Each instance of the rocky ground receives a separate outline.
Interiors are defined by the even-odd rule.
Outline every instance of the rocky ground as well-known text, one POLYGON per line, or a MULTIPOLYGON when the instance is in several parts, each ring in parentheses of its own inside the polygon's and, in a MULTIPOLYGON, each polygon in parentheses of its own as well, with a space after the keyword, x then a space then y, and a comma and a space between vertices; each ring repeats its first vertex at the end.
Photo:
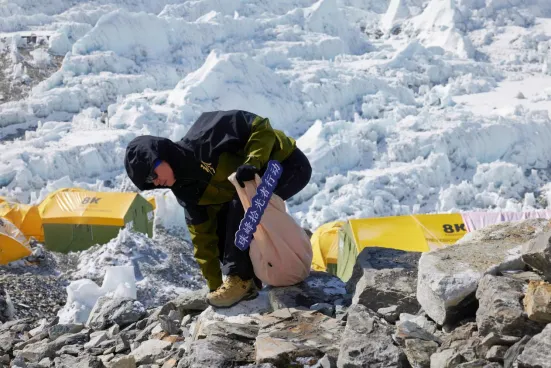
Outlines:
MULTIPOLYGON (((5 321, 0 327, 0 365, 16 367, 107 367, 111 368, 142 367, 152 368, 247 367, 306 367, 310 368, 345 367, 409 367, 438 368, 515 367, 524 368, 551 367, 551 287, 549 275, 551 268, 551 231, 546 220, 527 220, 519 223, 495 225, 468 235, 458 245, 424 254, 414 254, 379 248, 365 249, 358 258, 352 278, 346 284, 329 274, 315 272, 303 283, 287 288, 265 288, 257 298, 228 309, 216 309, 204 304, 205 290, 189 291, 158 307, 146 308, 138 300, 102 297, 98 300, 86 324, 57 324, 57 320, 31 318, 5 321)), ((0 308, 9 309, 10 302, 0 298, 0 308)))
POLYGON ((115 239, 106 245, 93 247, 83 252, 66 254, 55 253, 47 251, 39 244, 35 244, 33 255, 25 260, 14 262, 8 266, 0 266, 0 287, 7 291, 12 301, 14 318, 54 318, 65 305, 67 298, 67 286, 73 281, 87 278, 101 286, 106 269, 111 266, 133 265, 137 284, 137 298, 147 308, 165 304, 183 291, 199 289, 205 285, 198 266, 193 258, 191 245, 187 243, 179 232, 166 230, 158 227, 154 239, 150 239, 146 235, 137 233, 122 233, 115 239))

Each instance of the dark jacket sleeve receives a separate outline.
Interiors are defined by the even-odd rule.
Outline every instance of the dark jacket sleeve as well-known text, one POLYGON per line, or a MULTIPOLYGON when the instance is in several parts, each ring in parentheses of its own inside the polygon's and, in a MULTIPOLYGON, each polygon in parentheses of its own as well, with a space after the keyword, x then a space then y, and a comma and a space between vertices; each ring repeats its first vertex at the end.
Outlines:
POLYGON ((253 113, 241 110, 233 110, 231 111, 215 111, 202 114, 183 139, 191 147, 195 147, 197 156, 201 156, 206 153, 205 157, 212 155, 216 156, 225 152, 244 153, 245 157, 244 163, 260 168, 267 164, 277 139, 276 134, 270 123, 269 119, 259 116, 253 113))
POLYGON ((209 288, 212 292, 222 284, 222 274, 220 268, 217 229, 217 216, 221 206, 217 205, 202 206, 194 204, 190 204, 179 201, 185 210, 187 226, 193 243, 195 259, 198 263, 209 288))

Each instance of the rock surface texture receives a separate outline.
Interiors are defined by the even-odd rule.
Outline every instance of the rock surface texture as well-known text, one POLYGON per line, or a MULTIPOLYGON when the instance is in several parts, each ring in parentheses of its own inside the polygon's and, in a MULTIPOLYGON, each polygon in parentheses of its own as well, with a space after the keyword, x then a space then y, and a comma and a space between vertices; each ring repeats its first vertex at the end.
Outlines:
POLYGON ((299 367, 312 368, 394 367, 433 368, 514 368, 551 367, 550 287, 540 261, 524 261, 534 257, 534 246, 527 246, 540 238, 545 223, 536 219, 492 226, 478 232, 474 232, 457 244, 422 255, 377 248, 365 250, 359 256, 351 279, 346 283, 327 273, 313 272, 304 282, 285 288, 264 288, 256 298, 226 309, 216 309, 205 304, 206 290, 189 291, 162 305, 147 309, 137 300, 104 296, 98 299, 87 322, 82 324, 59 324, 57 318, 13 318, 8 293, 3 294, 0 314, 5 319, 0 326, 0 366, 27 368, 133 368, 137 367, 158 368, 238 367, 245 368, 299 367))

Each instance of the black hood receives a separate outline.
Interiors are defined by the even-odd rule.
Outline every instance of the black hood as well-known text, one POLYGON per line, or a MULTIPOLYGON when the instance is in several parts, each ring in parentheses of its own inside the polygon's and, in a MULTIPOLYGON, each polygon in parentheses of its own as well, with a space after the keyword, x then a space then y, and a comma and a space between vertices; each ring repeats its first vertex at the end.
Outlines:
POLYGON ((153 165, 156 159, 167 161, 173 170, 176 180, 180 179, 184 179, 187 171, 186 168, 190 166, 190 160, 194 160, 192 153, 188 151, 183 147, 166 138, 145 135, 134 138, 127 146, 125 157, 125 168, 129 177, 136 186, 141 190, 146 190, 162 188, 151 183, 146 183, 146 178, 153 172, 153 165))

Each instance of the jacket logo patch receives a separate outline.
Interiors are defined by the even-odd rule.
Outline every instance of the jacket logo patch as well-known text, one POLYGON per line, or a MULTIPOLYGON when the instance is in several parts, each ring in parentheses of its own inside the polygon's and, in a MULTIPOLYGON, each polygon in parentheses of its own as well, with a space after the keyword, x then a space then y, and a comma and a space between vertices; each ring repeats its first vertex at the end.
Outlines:
POLYGON ((213 175, 215 174, 215 170, 212 165, 212 164, 201 161, 201 168, 205 171, 213 175))

